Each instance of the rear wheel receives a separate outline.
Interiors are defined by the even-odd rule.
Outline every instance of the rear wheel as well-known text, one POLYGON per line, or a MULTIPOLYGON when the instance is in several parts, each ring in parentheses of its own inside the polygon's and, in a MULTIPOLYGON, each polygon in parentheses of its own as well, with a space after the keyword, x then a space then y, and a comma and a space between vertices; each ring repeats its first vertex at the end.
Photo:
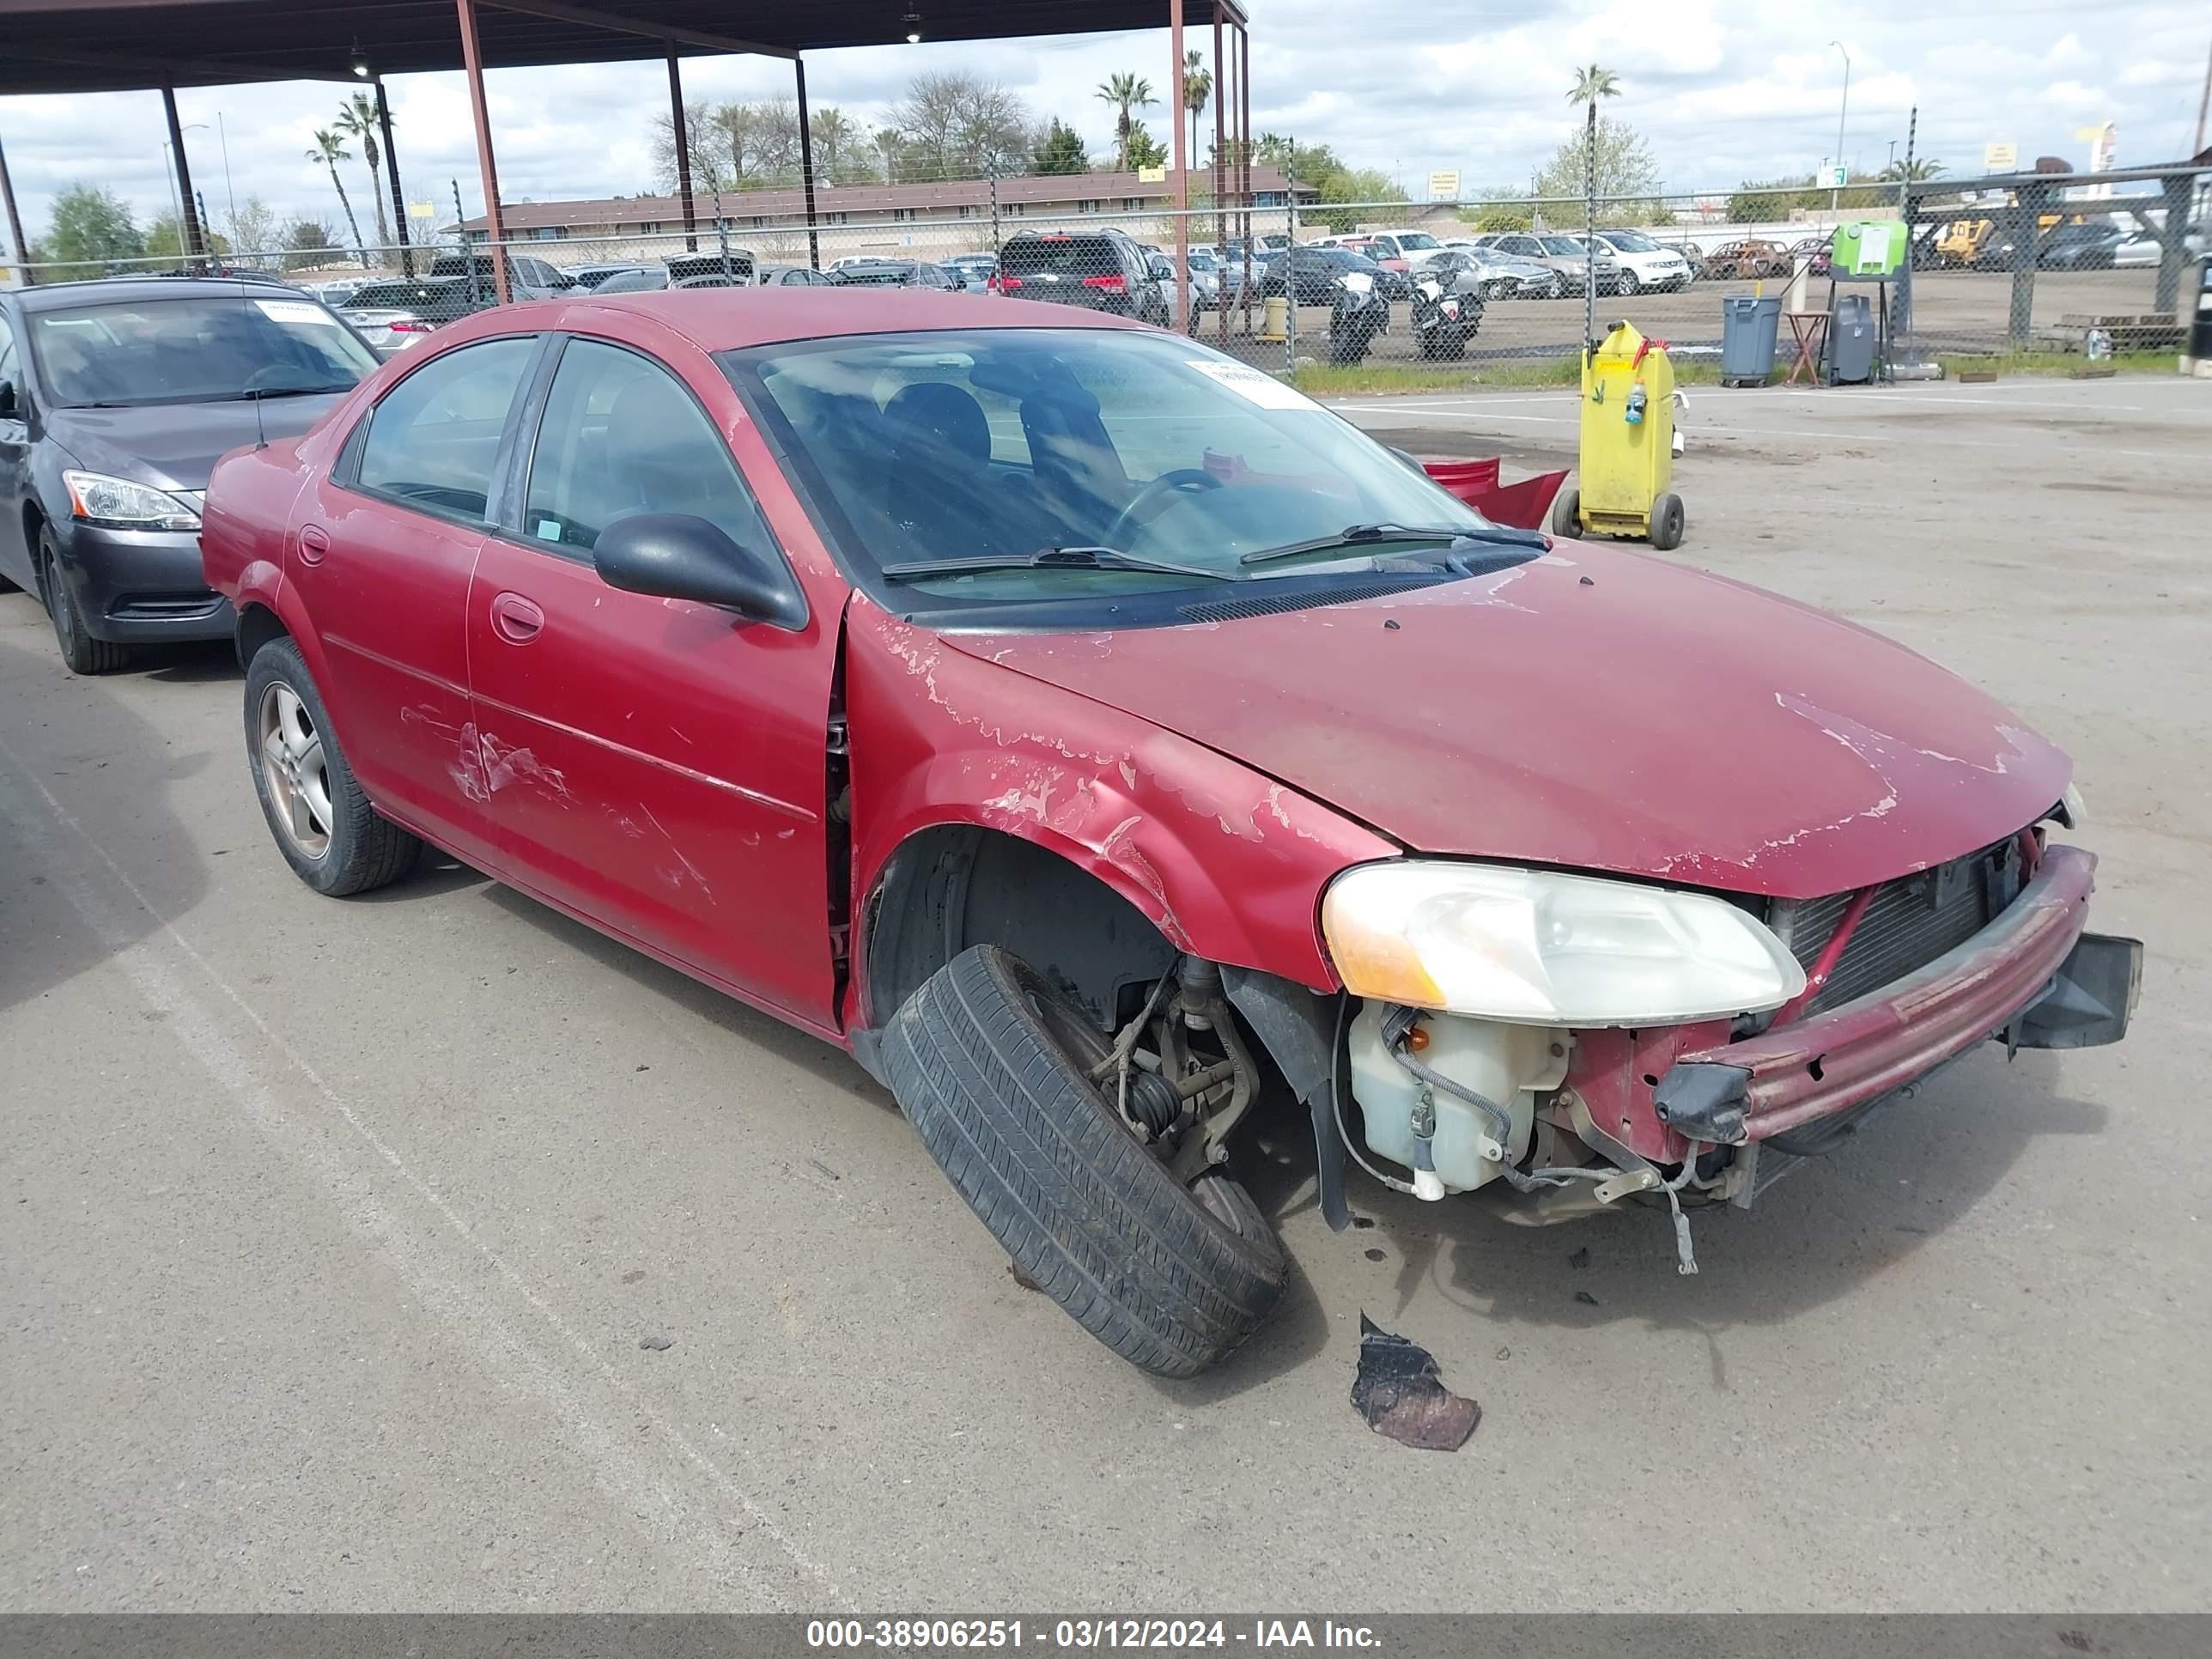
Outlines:
POLYGON ((1100 1341, 1132 1364, 1159 1375, 1188 1377, 1219 1361, 1261 1327, 1283 1293, 1286 1262, 1272 1230, 1241 1185, 1209 1172, 1184 1187, 1126 1123, 1091 1074, 1110 1052, 1106 1038, 1061 994, 1020 960, 993 945, 966 950, 909 998, 886 1030, 882 1052, 890 1087, 932 1155, 1021 1273, 1100 1341))
POLYGON ((1657 496, 1652 503, 1650 522, 1650 543, 1657 550, 1671 550, 1680 546, 1686 526, 1686 514, 1680 497, 1672 493, 1665 493, 1657 496))
POLYGON ((1579 489, 1568 489, 1559 496, 1553 514, 1553 530, 1555 534, 1565 538, 1580 539, 1583 532, 1579 516, 1579 489))
POLYGON ((304 882, 326 896, 345 896, 388 884, 413 867, 422 848, 418 839, 377 813, 350 771, 302 657, 290 638, 277 638, 256 652, 246 677, 245 706, 248 757, 255 787, 281 853, 304 882))
POLYGON ((81 609, 60 567, 50 531, 41 532, 40 569, 44 591, 42 596, 50 617, 61 658, 70 672, 87 677, 111 672, 125 665, 131 656, 127 646, 95 638, 88 631, 81 609))
POLYGON ((1638 278, 1632 270, 1624 269, 1617 278, 1616 289, 1618 296, 1625 298, 1632 297, 1638 292, 1639 285, 1638 278))

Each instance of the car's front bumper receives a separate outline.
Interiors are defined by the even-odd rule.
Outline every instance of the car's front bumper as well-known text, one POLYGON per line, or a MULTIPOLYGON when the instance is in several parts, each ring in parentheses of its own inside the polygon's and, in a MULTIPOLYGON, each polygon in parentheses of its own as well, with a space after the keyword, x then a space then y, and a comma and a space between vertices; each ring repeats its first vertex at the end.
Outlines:
POLYGON ((2014 1047, 2075 1047, 2118 1041, 2126 1031, 2139 986, 2141 945, 2083 933, 2096 860, 2083 849, 2057 844, 2044 849, 2040 863, 2014 902, 1966 943, 1875 993, 1748 1038, 1680 1054, 1654 1097, 1662 1121, 1691 1139, 1723 1144, 1764 1140, 1875 1102, 1912 1083, 1986 1037, 2003 1034, 2014 1047))
POLYGON ((56 579, 69 581, 83 627, 95 638, 119 644, 230 639, 234 630, 233 606, 206 586, 198 532, 112 530, 73 521, 58 522, 56 579))

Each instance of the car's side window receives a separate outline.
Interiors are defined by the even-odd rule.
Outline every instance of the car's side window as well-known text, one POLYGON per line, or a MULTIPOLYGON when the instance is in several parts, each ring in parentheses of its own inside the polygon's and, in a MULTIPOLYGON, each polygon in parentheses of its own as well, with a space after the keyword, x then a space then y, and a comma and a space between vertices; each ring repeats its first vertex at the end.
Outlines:
POLYGON ((12 328, 5 315, 0 315, 0 386, 12 388, 15 396, 7 401, 12 404, 11 418, 21 420, 25 416, 25 394, 23 376, 21 372, 17 349, 12 328))
POLYGON ((580 338, 568 343, 550 386, 532 453, 521 530, 525 539, 574 554, 588 554, 609 524, 639 513, 689 514, 713 521, 740 545, 767 552, 775 543, 720 434, 683 385, 665 368, 634 351, 580 338))
POLYGON ((484 518, 508 410, 540 343, 535 335, 505 337, 457 349, 434 360, 400 381, 372 410, 355 466, 357 487, 440 513, 480 521, 484 518))

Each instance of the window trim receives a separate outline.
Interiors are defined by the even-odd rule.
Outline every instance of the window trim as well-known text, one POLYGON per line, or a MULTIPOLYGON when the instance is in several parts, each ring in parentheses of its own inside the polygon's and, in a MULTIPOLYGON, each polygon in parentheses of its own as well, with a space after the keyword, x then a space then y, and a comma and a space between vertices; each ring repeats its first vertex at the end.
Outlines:
POLYGON ((392 383, 357 417, 328 476, 332 486, 359 496, 465 528, 490 532, 498 515, 506 510, 520 415, 544 367, 550 337, 540 331, 497 335, 465 342, 428 356, 392 383), (431 504, 363 483, 359 477, 360 463, 375 415, 398 389, 432 368, 476 348, 518 340, 532 342, 536 347, 512 393, 487 483, 486 508, 481 518, 431 504))
POLYGON ((548 344, 518 406, 523 413, 501 482, 502 514, 499 522, 486 526, 488 534, 511 546, 597 570, 592 551, 545 542, 530 535, 526 524, 529 478, 558 367, 571 343, 583 343, 628 353, 662 373, 686 396, 721 447, 740 488, 751 504, 767 541, 758 550, 781 565, 786 584, 810 618, 811 609, 807 595, 741 462, 730 447, 726 435, 685 378, 661 358, 630 343, 610 337, 571 331, 548 334, 548 344))

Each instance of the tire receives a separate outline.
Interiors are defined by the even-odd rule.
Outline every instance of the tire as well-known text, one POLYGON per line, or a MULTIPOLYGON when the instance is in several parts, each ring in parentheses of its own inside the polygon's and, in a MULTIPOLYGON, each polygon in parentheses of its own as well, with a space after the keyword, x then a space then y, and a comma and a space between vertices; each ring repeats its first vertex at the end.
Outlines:
POLYGON ((50 617, 62 661, 70 672, 82 676, 94 676, 115 672, 126 665, 131 653, 126 646, 94 638, 87 630, 74 594, 58 568, 58 556, 50 532, 40 532, 39 570, 44 591, 41 596, 50 617))
POLYGON ((1620 273, 1617 280, 1615 291, 1618 297, 1629 298, 1637 295, 1639 289, 1639 283, 1635 272, 1625 268, 1620 273))
POLYGON ((1566 287, 1564 278, 1555 271, 1550 283, 1546 285, 1542 297, 1547 300, 1559 300, 1565 295, 1566 287))
POLYGON ((1075 1009, 1025 963, 993 945, 964 951, 918 989, 888 1026, 881 1051, 889 1085, 928 1151, 1022 1273, 1107 1347, 1139 1368, 1164 1376, 1192 1376, 1221 1360, 1263 1324, 1285 1288, 1285 1261, 1273 1232, 1243 1187, 1212 1174, 1185 1188, 1121 1121, 1115 1107, 1085 1075, 1109 1046, 1075 1009))
POLYGON ((316 687, 295 645, 289 637, 266 642, 255 654, 246 677, 244 708, 247 752, 254 787, 279 850, 301 879, 320 894, 337 898, 387 885, 413 868, 422 848, 418 839, 377 813, 350 771, 316 687), (295 700, 307 732, 314 740, 313 758, 289 781, 271 777, 275 757, 265 748, 264 716, 287 696, 295 700), (289 804, 304 794, 321 803, 309 810, 306 819, 320 835, 295 832, 289 804), (304 779, 319 771, 320 786, 311 790, 304 779))
POLYGON ((1686 515, 1681 498, 1672 493, 1664 493, 1656 497, 1652 505, 1650 521, 1650 544, 1656 550, 1673 550, 1681 544, 1686 526, 1686 515))
POLYGON ((1565 489, 1557 499, 1552 516, 1553 533, 1564 538, 1580 539, 1583 532, 1579 516, 1579 490, 1575 489, 1565 489))

